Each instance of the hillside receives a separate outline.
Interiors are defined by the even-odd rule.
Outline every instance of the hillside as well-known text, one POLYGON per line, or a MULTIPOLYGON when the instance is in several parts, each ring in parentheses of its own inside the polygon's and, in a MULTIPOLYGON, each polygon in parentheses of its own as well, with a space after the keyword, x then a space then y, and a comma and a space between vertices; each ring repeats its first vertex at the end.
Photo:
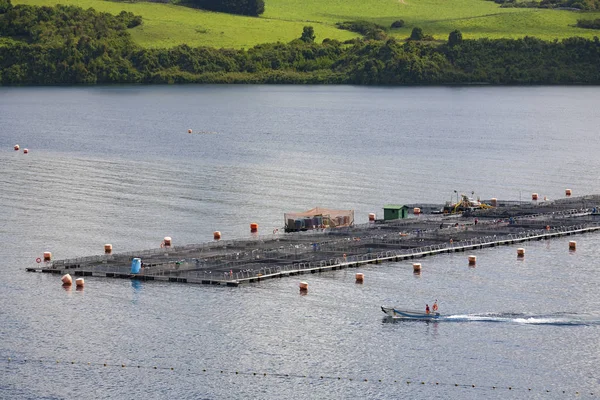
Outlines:
MULTIPOLYGON (((135 43, 129 32, 142 24, 142 17, 122 10, 118 15, 70 5, 47 7, 8 4, 0 17, 0 85, 53 85, 135 83, 265 83, 404 85, 487 83, 492 84, 598 84, 600 80, 600 39, 570 38, 559 41, 545 41, 531 37, 520 39, 464 39, 458 30, 451 32, 446 40, 433 47, 430 41, 413 40, 402 41, 387 37, 383 32, 376 32, 377 40, 356 40, 348 45, 334 39, 315 43, 312 28, 305 28, 301 38, 287 43, 260 44, 248 49, 231 49, 183 45, 167 48, 144 48, 135 43)), ((423 38, 423 34, 415 28, 414 38, 423 38)))
POLYGON ((14 0, 13 4, 45 5, 66 4, 117 14, 122 10, 143 16, 143 24, 129 31, 135 42, 146 48, 168 48, 183 44, 221 48, 249 48, 261 43, 288 42, 300 36, 303 26, 310 25, 314 27, 318 43, 325 38, 344 40, 359 36, 357 33, 336 29, 335 22, 363 19, 389 27, 394 20, 403 19, 406 25, 402 28, 390 30, 389 35, 402 39, 408 37, 413 27, 421 27, 426 34, 445 41, 450 31, 458 28, 466 39, 489 38, 517 38, 532 36, 546 40, 560 39, 576 36, 591 38, 600 35, 600 31, 575 27, 577 20, 600 18, 600 12, 588 13, 559 10, 522 8, 502 8, 494 2, 483 0, 266 0, 265 14, 256 18, 201 11, 174 5, 148 2, 128 3, 94 0, 14 0))

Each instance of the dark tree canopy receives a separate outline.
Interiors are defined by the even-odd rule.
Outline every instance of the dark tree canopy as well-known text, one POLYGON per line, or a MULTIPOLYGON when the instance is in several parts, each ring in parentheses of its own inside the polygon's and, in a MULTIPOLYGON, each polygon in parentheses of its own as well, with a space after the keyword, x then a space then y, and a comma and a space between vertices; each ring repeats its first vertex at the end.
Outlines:
POLYGON ((394 21, 391 25, 391 28, 399 28, 403 27, 405 23, 404 20, 400 20, 402 19, 394 21))
POLYGON ((8 11, 12 8, 12 4, 10 0, 0 0, 0 14, 6 13, 8 11))
POLYGON ((312 43, 314 42, 316 37, 312 26, 305 26, 303 29, 302 36, 301 34, 300 40, 307 43, 312 43))
POLYGON ((424 38, 424 34, 423 33, 422 28, 416 27, 412 30, 410 37, 411 40, 421 40, 424 38))
POLYGON ((361 20, 354 20, 356 21, 337 22, 336 25, 338 29, 348 30, 350 31, 359 33, 363 35, 367 35, 371 32, 375 30, 383 30, 386 28, 383 26, 372 22, 361 20))
POLYGON ((600 9, 600 0, 542 0, 539 4, 540 7, 557 8, 565 7, 568 8, 575 8, 586 11, 594 11, 600 9))
POLYGON ((592 29, 600 29, 600 19, 597 19, 593 20, 578 20, 577 22, 577 26, 581 28, 592 29))
POLYGON ((227 13, 254 16, 258 16, 264 12, 265 7, 264 0, 188 0, 191 5, 208 10, 227 13))
POLYGON ((463 42, 462 33, 458 30, 454 30, 449 34, 448 45, 452 47, 459 44, 463 42))

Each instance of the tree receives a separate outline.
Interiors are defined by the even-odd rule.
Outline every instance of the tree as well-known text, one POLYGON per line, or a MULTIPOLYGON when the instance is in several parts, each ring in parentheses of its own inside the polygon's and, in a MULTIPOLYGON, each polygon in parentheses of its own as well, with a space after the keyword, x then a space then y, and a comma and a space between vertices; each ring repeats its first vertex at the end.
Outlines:
POLYGON ((13 6, 12 5, 10 0, 0 0, 0 14, 3 14, 11 10, 13 6))
POLYGON ((387 35, 384 30, 379 29, 375 29, 370 31, 365 35, 365 38, 373 40, 378 40, 382 41, 387 39, 387 35))
POLYGON ((459 44, 463 42, 462 33, 458 30, 453 30, 449 35, 448 41, 448 45, 451 47, 459 44))
POLYGON ((263 13, 265 7, 264 0, 190 0, 189 3, 196 7, 208 10, 227 13, 253 16, 257 16, 263 13))
POLYGON ((302 36, 301 34, 300 40, 301 40, 307 43, 313 43, 316 37, 314 33, 314 28, 311 26, 305 26, 303 29, 302 36))
POLYGON ((405 23, 404 20, 396 20, 398 21, 394 21, 391 25, 391 28, 399 28, 403 27, 405 23))
POLYGON ((264 0, 248 0, 248 2, 247 15, 254 16, 259 16, 259 15, 264 13, 265 7, 264 0))
POLYGON ((410 40, 421 40, 424 38, 424 34, 423 33, 422 28, 416 27, 414 27, 411 33, 410 40))

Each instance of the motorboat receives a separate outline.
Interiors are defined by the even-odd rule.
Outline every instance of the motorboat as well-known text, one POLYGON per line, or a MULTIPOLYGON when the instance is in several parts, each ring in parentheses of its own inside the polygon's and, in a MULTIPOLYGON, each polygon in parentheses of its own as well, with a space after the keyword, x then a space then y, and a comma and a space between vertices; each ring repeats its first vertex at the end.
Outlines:
POLYGON ((396 319, 419 320, 434 320, 440 318, 440 312, 433 312, 427 313, 423 311, 407 310, 400 309, 395 307, 381 306, 382 311, 387 315, 392 318, 396 319))

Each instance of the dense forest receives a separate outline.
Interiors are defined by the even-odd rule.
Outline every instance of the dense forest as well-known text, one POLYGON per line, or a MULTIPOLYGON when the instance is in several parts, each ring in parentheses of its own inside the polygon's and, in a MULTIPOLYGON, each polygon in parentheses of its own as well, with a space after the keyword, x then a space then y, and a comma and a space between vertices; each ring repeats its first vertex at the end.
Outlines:
POLYGON ((600 0, 527 0, 494 0, 497 4, 501 4, 504 7, 542 8, 567 9, 586 11, 595 11, 600 10, 600 0))
POLYGON ((244 15, 253 16, 257 16, 263 13, 265 7, 264 0, 184 0, 181 4, 186 4, 191 6, 213 11, 244 15))
POLYGON ((426 37, 420 30, 413 32, 414 40, 398 41, 383 34, 376 38, 365 37, 344 43, 326 39, 321 44, 315 43, 314 31, 310 26, 298 33, 298 39, 288 43, 262 44, 246 50, 194 48, 184 45, 168 49, 144 49, 134 44, 127 30, 143 22, 140 17, 124 12, 116 16, 71 6, 37 7, 24 5, 12 6, 8 0, 0 0, 0 85, 47 85, 143 83, 335 83, 381 85, 486 83, 491 84, 600 84, 600 41, 577 38, 548 42, 533 38, 490 40, 464 40, 458 30, 450 33, 448 42, 441 43, 415 39, 426 37))
POLYGON ((593 20, 578 20, 577 25, 579 27, 587 29, 596 29, 600 30, 600 19, 597 19, 593 20))

